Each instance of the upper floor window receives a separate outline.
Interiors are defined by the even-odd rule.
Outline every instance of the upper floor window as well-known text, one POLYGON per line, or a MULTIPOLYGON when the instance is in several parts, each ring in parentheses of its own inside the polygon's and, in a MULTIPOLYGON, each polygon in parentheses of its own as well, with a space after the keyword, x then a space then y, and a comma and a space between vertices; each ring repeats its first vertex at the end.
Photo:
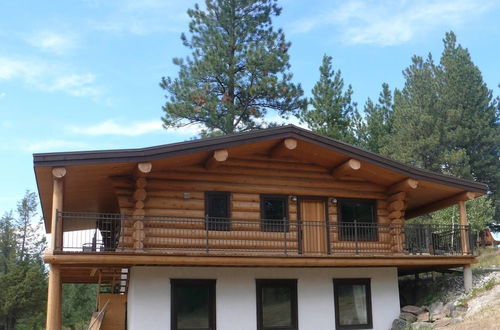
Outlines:
POLYGON ((261 195, 261 207, 262 229, 264 231, 272 231, 281 232, 288 231, 288 196, 284 195, 261 195))
POLYGON ((359 240, 370 241, 377 240, 377 231, 375 211, 375 200, 351 199, 339 199, 338 202, 339 211, 340 237, 344 240, 359 240))
POLYGON ((230 206, 229 208, 230 200, 230 194, 227 192, 205 192, 205 204, 206 226, 208 230, 229 230, 230 222, 230 206))

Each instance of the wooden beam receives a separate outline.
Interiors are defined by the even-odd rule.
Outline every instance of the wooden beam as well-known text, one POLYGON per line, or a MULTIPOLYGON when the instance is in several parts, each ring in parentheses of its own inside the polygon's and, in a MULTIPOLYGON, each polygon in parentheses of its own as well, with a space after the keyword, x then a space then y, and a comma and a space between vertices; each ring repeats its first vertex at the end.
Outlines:
POLYGON ((57 211, 63 211, 63 192, 64 184, 63 179, 66 174, 66 169, 63 167, 52 168, 53 182, 52 204, 51 223, 51 241, 50 248, 53 250, 62 247, 62 226, 61 219, 57 219, 57 211))
POLYGON ((417 188, 419 183, 416 179, 408 178, 396 183, 389 187, 387 193, 390 195, 399 192, 407 192, 413 190, 417 188))
POLYGON ((296 139, 291 138, 287 138, 280 142, 271 150, 270 155, 271 157, 276 158, 285 155, 291 151, 296 149, 298 143, 296 139))
POLYGON ((213 152, 213 154, 209 157, 205 163, 205 168, 209 170, 214 169, 223 162, 227 160, 228 158, 228 153, 227 149, 221 149, 213 152))
POLYGON ((62 318, 61 295, 62 291, 60 265, 50 265, 48 284, 47 308, 46 323, 46 329, 61 329, 62 318))
POLYGON ((469 225, 467 217, 465 201, 461 199, 458 203, 459 207, 460 222, 461 228, 461 241, 462 253, 466 255, 469 253, 469 245, 468 241, 469 231, 465 227, 469 225))
POLYGON ((449 197, 436 202, 429 203, 420 207, 409 210, 406 213, 406 218, 409 219, 421 215, 429 213, 448 207, 461 201, 467 201, 472 199, 476 197, 476 194, 473 192, 464 192, 449 197))
POLYGON ((54 255, 44 254, 44 262, 52 264, 71 264, 75 266, 96 265, 119 265, 124 268, 136 265, 158 265, 181 266, 230 266, 234 267, 243 266, 296 267, 345 267, 354 266, 358 267, 371 266, 388 266, 392 267, 405 266, 417 266, 432 265, 436 266, 473 264, 476 260, 474 256, 410 256, 404 255, 382 256, 360 256, 355 258, 351 256, 319 257, 273 257, 218 256, 196 255, 180 255, 133 253, 131 254, 58 254, 54 255))
POLYGON ((351 174, 357 171, 361 168, 361 163, 359 160, 353 159, 349 159, 349 160, 338 166, 331 171, 331 174, 334 179, 338 179, 348 174, 351 174))
POLYGON ((140 162, 142 163, 137 163, 137 164, 134 175, 136 178, 143 177, 152 171, 152 164, 149 162, 140 162))

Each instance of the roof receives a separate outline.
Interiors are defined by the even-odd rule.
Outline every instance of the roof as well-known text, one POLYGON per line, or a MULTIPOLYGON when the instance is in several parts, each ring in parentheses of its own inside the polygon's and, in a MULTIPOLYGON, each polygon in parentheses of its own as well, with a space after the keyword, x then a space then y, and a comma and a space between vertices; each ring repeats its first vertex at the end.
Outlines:
POLYGON ((417 168, 336 140, 316 134, 305 129, 293 125, 257 130, 248 132, 156 146, 143 148, 127 149, 45 153, 37 153, 33 155, 35 168, 45 167, 96 164, 142 162, 226 148, 272 139, 285 138, 296 138, 346 155, 387 169, 414 178, 454 187, 468 191, 478 192, 483 194, 487 192, 488 188, 486 184, 458 178, 417 168))

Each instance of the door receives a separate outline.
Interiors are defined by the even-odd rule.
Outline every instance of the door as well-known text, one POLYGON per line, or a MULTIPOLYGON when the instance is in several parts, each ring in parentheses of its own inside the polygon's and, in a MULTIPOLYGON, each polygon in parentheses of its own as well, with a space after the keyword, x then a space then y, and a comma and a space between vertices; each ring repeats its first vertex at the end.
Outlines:
POLYGON ((324 254, 328 252, 327 244, 326 215, 325 209, 326 207, 325 200, 319 199, 300 199, 300 215, 302 230, 302 249, 303 253, 309 253, 324 254))
POLYGON ((205 197, 206 204, 205 207, 206 222, 206 226, 208 230, 221 230, 225 231, 229 230, 229 199, 229 193, 223 192, 206 192, 205 197))

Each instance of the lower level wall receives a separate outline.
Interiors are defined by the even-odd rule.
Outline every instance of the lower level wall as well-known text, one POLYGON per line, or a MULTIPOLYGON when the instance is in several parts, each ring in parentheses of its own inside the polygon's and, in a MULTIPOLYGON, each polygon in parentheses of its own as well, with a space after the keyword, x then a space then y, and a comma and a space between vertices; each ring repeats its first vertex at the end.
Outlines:
POLYGON ((297 279, 299 330, 335 330, 334 301, 332 278, 371 278, 373 329, 390 330, 392 321, 399 315, 399 299, 397 273, 397 268, 248 268, 142 267, 133 267, 131 271, 128 298, 128 329, 136 330, 145 329, 170 329, 170 278, 183 279, 216 279, 216 314, 217 330, 257 330, 256 309, 256 296, 255 279, 283 278, 297 279))

